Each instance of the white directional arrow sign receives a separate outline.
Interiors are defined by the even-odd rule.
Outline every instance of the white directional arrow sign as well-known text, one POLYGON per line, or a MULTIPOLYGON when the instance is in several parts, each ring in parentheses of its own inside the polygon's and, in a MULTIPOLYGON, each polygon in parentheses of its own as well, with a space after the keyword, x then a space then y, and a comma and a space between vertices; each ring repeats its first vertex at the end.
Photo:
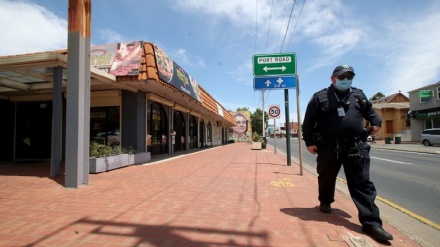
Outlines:
POLYGON ((271 85, 271 81, 269 80, 268 79, 265 83, 267 88, 268 87, 271 85))
POLYGON ((278 70, 285 71, 286 69, 286 67, 285 66, 277 67, 268 67, 266 66, 262 69, 267 72, 270 70, 278 70))
POLYGON ((262 76, 283 75, 296 75, 296 53, 279 53, 277 54, 259 54, 253 56, 253 60, 254 76, 262 76))

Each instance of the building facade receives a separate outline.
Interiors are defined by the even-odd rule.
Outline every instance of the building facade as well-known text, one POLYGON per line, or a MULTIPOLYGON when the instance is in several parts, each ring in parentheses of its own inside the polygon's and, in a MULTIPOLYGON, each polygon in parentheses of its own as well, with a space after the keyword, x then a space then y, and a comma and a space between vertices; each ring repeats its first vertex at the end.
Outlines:
MULTIPOLYGON (((178 152, 199 148, 217 146, 226 144, 232 127, 236 125, 234 117, 201 86, 162 50, 157 45, 142 41, 129 42, 92 47, 90 53, 90 125, 89 142, 96 142, 118 148, 130 148, 138 152, 148 152, 151 156, 167 154, 171 155, 178 152)), ((66 151, 66 129, 69 125, 66 121, 66 100, 68 96, 67 85, 72 82, 67 77, 67 50, 53 51, 0 57, 0 109, 4 118, 0 123, 2 131, 0 161, 37 160, 49 160, 56 165, 64 159, 66 151), (60 153, 60 160, 53 161, 53 152, 60 153), (59 97, 59 101, 54 100, 59 97)))
POLYGON ((403 141, 411 141, 411 127, 408 114, 409 108, 409 99, 404 95, 400 92, 389 96, 383 97, 376 100, 372 100, 373 108, 376 112, 382 119, 382 128, 376 135, 378 139, 383 139, 388 138, 395 139, 395 137, 399 137, 403 141))
POLYGON ((412 141, 420 141, 420 135, 424 129, 436 128, 440 128, 440 81, 433 84, 413 90, 409 92, 410 108, 409 114, 411 118, 412 136, 412 141))

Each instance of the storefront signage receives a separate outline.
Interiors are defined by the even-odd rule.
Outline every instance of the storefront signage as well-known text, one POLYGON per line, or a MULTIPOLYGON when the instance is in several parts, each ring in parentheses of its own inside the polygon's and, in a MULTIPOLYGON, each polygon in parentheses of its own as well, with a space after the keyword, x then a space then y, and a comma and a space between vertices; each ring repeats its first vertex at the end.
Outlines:
POLYGON ((197 101, 201 101, 200 96, 198 84, 196 80, 189 75, 177 64, 160 48, 156 45, 154 45, 154 50, 156 62, 157 69, 159 73, 159 78, 175 87, 180 91, 188 95, 197 101))
POLYGON ((431 98, 432 96, 432 91, 430 90, 420 90, 419 93, 419 97, 422 98, 431 98))
POLYGON ((139 74, 139 70, 142 53, 143 45, 143 41, 135 41, 131 42, 126 42, 114 44, 103 45, 95 46, 91 47, 90 56, 90 64, 96 68, 104 71, 110 74, 117 76, 131 76, 139 74))
POLYGON ((416 111, 412 111, 410 115, 411 115, 412 118, 422 118, 439 117, 440 115, 440 107, 435 107, 437 108, 433 108, 424 110, 416 111))

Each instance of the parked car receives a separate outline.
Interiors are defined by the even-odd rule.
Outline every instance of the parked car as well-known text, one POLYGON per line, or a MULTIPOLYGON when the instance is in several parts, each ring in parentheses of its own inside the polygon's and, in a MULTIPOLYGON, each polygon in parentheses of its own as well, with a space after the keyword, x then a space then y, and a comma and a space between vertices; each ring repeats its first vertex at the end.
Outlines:
POLYGON ((423 145, 428 146, 436 145, 440 145, 440 128, 434 128, 432 129, 426 129, 422 132, 420 140, 423 145))

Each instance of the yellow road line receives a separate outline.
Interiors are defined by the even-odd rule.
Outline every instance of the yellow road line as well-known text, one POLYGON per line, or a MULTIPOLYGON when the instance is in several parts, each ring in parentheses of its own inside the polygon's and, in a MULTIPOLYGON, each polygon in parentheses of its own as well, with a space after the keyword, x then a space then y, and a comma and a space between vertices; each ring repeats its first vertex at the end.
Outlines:
MULTIPOLYGON (((440 225, 426 218, 415 213, 396 204, 386 199, 379 196, 375 197, 380 201, 410 216, 438 230, 440 230, 440 225)), ((338 180, 342 182, 347 183, 346 180, 343 179, 339 177, 337 177, 338 180)))

